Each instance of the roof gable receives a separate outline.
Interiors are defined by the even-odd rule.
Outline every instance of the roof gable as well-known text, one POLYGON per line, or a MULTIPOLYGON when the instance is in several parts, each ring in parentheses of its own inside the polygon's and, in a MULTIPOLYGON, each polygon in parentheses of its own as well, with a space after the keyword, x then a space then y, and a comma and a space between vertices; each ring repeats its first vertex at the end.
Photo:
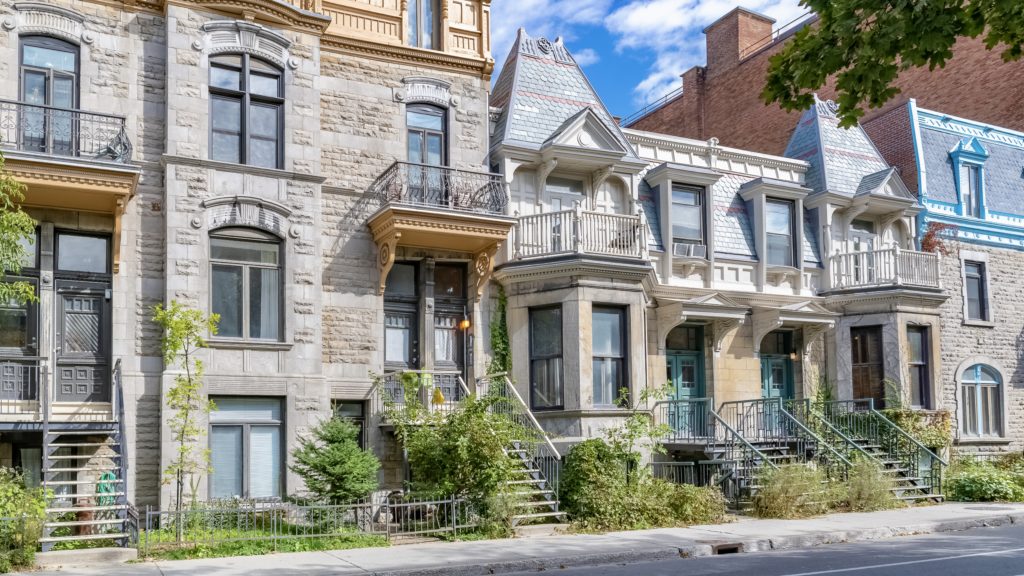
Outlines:
POLYGON ((595 149, 626 154, 630 152, 629 147, 620 142, 616 135, 603 123, 592 107, 588 106, 568 119, 544 142, 543 147, 552 146, 575 147, 590 149, 595 149))

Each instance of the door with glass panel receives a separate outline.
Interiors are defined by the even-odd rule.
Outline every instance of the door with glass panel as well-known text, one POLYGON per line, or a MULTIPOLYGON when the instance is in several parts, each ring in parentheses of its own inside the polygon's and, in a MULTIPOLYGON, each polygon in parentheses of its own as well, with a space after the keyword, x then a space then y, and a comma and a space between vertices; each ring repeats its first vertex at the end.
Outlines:
POLYGON ((585 199, 583 181, 571 178, 549 176, 545 184, 545 202, 548 208, 545 229, 539 232, 545 237, 539 239, 545 247, 544 253, 556 253, 570 251, 575 249, 573 242, 573 227, 571 211, 577 203, 581 203, 585 199))
POLYGON ((782 435, 783 420, 781 410, 784 402, 792 398, 793 388, 792 362, 790 355, 792 348, 792 333, 788 331, 774 331, 765 336, 762 341, 760 353, 761 367, 763 409, 760 411, 761 429, 767 437, 782 435))
MULTIPOLYGON (((469 321, 466 294, 467 269, 464 263, 437 263, 433 268, 434 310, 434 345, 433 364, 436 370, 459 374, 467 379, 465 359, 467 354, 463 321, 469 321)), ((462 391, 457 379, 452 376, 441 376, 435 379, 435 386, 439 387, 446 400, 456 400, 461 397, 462 391)))
POLYGON ((666 340, 667 377, 674 402, 670 402, 668 418, 673 430, 685 436, 701 436, 706 426, 705 405, 689 402, 705 396, 705 385, 703 365, 703 329, 699 326, 677 326, 669 334, 666 340))
POLYGON ((423 204, 448 206, 449 200, 456 201, 460 199, 448 197, 444 179, 444 171, 441 167, 446 165, 446 115, 443 109, 434 106, 422 105, 408 105, 406 114, 407 122, 407 156, 410 164, 408 178, 410 202, 423 204))
POLYGON ((21 101, 29 106, 22 108, 19 134, 21 149, 50 154, 71 155, 77 152, 77 119, 73 111, 77 107, 78 85, 78 48, 72 44, 54 38, 38 36, 26 36, 21 39, 21 101))
POLYGON ((856 284, 871 284, 875 282, 877 277, 875 250, 876 239, 873 222, 856 220, 851 223, 850 232, 850 245, 854 254, 851 273, 856 284))

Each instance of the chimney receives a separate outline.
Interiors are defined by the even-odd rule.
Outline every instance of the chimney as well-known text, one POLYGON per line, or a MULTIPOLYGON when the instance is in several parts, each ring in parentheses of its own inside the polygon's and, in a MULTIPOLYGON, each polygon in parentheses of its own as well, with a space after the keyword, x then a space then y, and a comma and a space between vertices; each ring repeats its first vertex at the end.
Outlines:
POLYGON ((704 29, 707 50, 707 76, 713 76, 737 66, 739 61, 754 51, 770 43, 774 19, 743 8, 737 7, 704 29))

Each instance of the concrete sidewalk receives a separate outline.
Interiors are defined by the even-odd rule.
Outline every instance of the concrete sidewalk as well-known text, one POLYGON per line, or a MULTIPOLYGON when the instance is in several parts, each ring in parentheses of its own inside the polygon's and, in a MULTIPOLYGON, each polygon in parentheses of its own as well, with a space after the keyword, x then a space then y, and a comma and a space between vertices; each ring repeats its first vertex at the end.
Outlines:
POLYGON ((198 560, 149 562, 117 566, 75 567, 60 571, 32 572, 36 576, 47 575, 120 576, 124 575, 167 576, 204 575, 231 576, 254 575, 281 576, 327 574, 339 575, 470 576, 532 570, 546 570, 623 562, 699 556, 728 551, 748 552, 813 546, 830 543, 846 542, 1019 523, 1024 523, 1024 504, 977 504, 955 503, 870 513, 835 514, 806 520, 757 520, 744 518, 727 524, 613 533, 601 535, 564 535, 534 538, 448 543, 435 543, 331 552, 311 552, 198 560))

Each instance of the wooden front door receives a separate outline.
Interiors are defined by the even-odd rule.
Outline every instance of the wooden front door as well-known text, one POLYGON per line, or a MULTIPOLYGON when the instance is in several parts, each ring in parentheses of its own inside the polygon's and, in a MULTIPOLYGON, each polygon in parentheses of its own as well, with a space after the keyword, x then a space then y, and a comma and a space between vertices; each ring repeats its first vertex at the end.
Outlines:
POLYGON ((883 407, 885 394, 883 382, 884 378, 884 372, 882 350, 882 332, 880 326, 851 328, 851 358, 853 399, 875 399, 875 407, 883 407))
POLYGON ((56 401, 93 402, 105 402, 110 400, 110 342, 111 326, 109 292, 111 287, 107 283, 62 280, 57 283, 57 330, 56 371, 56 401))

